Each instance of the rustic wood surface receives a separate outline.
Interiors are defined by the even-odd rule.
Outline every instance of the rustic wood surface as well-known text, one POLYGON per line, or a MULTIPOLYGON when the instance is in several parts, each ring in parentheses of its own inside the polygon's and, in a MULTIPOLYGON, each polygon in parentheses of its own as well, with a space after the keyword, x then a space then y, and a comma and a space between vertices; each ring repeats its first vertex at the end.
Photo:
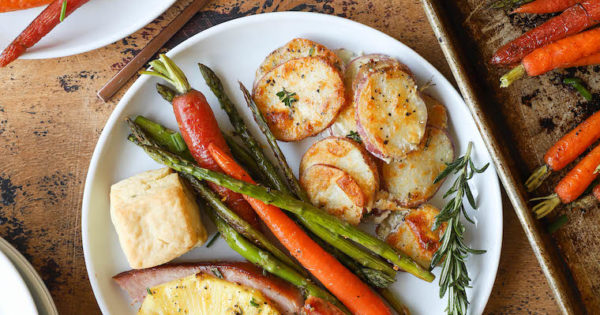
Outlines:
MULTIPOLYGON (((123 94, 124 90, 106 104, 95 96, 96 91, 130 59, 163 27, 174 17, 189 0, 181 0, 163 15, 140 31, 112 45, 76 56, 47 60, 20 60, 0 71, 0 207, 0 235, 22 252, 42 276, 50 290, 61 314, 95 314, 100 313, 89 284, 84 262, 81 241, 81 201, 88 164, 98 137, 109 115, 123 94)), ((290 10, 311 11, 337 15, 355 20, 380 30, 405 43, 427 59, 447 77, 451 79, 451 74, 418 0, 373 0, 367 1, 341 0, 290 1, 266 0, 219 0, 211 3, 166 45, 170 47, 195 34, 199 28, 217 24, 238 17, 265 12, 290 10)), ((502 255, 496 282, 486 310, 490 314, 557 314, 558 310, 548 286, 508 201, 504 197, 504 234, 502 255)))

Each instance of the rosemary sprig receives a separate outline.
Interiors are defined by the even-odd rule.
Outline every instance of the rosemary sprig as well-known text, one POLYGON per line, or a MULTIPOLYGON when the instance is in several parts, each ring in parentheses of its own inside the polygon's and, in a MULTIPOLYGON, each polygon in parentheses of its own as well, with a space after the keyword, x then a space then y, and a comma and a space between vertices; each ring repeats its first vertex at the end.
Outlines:
POLYGON ((466 266, 465 261, 469 253, 474 254, 482 254, 486 251, 473 249, 464 244, 463 235, 465 228, 460 220, 461 212, 469 222, 474 223, 467 213, 463 201, 465 195, 472 209, 477 209, 475 201, 468 183, 475 173, 483 173, 489 165, 488 163, 480 169, 476 168, 471 159, 472 144, 470 141, 465 155, 448 164, 445 170, 435 179, 436 184, 451 174, 458 175, 452 186, 444 195, 444 198, 454 195, 437 216, 432 230, 438 229, 444 223, 448 223, 442 238, 440 247, 433 256, 431 268, 435 267, 441 261, 441 273, 439 278, 440 290, 440 299, 448 292, 448 304, 445 312, 452 315, 465 314, 469 303, 466 293, 470 280, 466 266))

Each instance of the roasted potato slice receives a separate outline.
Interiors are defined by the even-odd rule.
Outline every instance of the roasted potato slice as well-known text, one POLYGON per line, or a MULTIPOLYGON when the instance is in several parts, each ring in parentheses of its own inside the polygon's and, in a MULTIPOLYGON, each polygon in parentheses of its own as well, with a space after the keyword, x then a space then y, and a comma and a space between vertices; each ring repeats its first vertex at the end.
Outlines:
POLYGON ((442 182, 434 183, 434 179, 446 168, 446 163, 452 162, 454 158, 454 151, 452 143, 449 137, 443 130, 433 127, 428 127, 427 132, 427 137, 421 150, 412 152, 403 158, 381 166, 382 185, 384 190, 388 192, 391 199, 398 202, 403 206, 408 207, 413 207, 426 202, 436 193, 442 182))
POLYGON ((342 63, 337 55, 326 47, 313 41, 303 38, 294 38, 283 46, 275 50, 266 57, 257 70, 255 80, 255 86, 264 75, 278 66, 290 60, 305 57, 321 57, 326 59, 331 64, 339 70, 341 71, 342 63))
POLYGON ((393 58, 389 56, 380 54, 370 54, 354 58, 348 65, 344 73, 344 81, 346 89, 346 104, 341 110, 338 116, 330 128, 331 135, 340 137, 344 137, 352 133, 357 133, 358 131, 356 120, 356 114, 354 98, 356 93, 357 86, 361 78, 370 71, 380 68, 396 65, 400 67, 404 66, 393 58))
POLYGON ((324 164, 338 168, 348 174, 358 185, 364 196, 364 206, 367 211, 371 210, 374 201, 375 195, 379 188, 379 173, 375 161, 361 145, 354 141, 347 138, 339 137, 329 137, 313 144, 304 155, 300 164, 300 177, 302 177, 310 167, 316 164, 324 164))
POLYGON ((265 75, 258 83, 254 91, 254 99, 258 107, 264 116, 271 130, 276 138, 283 141, 298 141, 310 136, 314 136, 329 126, 336 117, 340 109, 345 103, 345 91, 343 81, 339 71, 325 59, 318 57, 307 57, 291 60, 277 67, 265 75))
POLYGON ((332 166, 321 164, 315 164, 303 172, 300 178, 300 183, 309 196, 311 203, 320 208, 325 210, 329 213, 354 225, 359 224, 363 214, 365 203, 364 195, 360 187, 352 177, 338 168, 332 166))
POLYGON ((425 102, 427 107, 428 117, 427 125, 435 127, 445 130, 448 128, 448 115, 446 107, 437 100, 430 96, 426 94, 420 94, 425 102))
POLYGON ((389 66, 368 72, 359 84, 355 97, 358 131, 368 151, 388 163, 394 159, 398 159, 417 149, 424 136, 427 122, 427 108, 418 91, 417 86, 410 73, 397 66, 389 66))
POLYGON ((413 259, 420 265, 426 269, 430 266, 433 255, 441 245, 440 240, 446 228, 445 222, 439 229, 431 231, 435 220, 435 216, 440 213, 437 208, 429 204, 424 204, 416 209, 399 211, 394 211, 380 224, 376 227, 376 232, 379 237, 398 250, 405 253, 413 259))

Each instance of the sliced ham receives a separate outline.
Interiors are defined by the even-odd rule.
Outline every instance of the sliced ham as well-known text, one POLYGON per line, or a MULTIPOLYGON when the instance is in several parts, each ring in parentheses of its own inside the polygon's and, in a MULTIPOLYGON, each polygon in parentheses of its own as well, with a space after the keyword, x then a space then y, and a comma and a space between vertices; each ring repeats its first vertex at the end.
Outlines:
POLYGON ((144 269, 125 271, 112 278, 126 291, 135 302, 141 302, 147 294, 147 289, 170 281, 188 276, 197 273, 204 273, 214 275, 217 269, 225 280, 233 282, 259 290, 274 303, 278 310, 285 314, 298 314, 302 310, 304 303, 304 299, 301 293, 297 288, 281 279, 270 275, 264 275, 262 270, 247 262, 221 262, 217 263, 190 263, 170 264, 144 269))

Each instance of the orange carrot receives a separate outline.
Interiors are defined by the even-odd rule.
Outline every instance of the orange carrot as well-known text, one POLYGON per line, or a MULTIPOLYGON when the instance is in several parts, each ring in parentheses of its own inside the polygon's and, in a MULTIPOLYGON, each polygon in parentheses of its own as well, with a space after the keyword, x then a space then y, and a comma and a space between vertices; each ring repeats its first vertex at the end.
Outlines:
MULTIPOLYGON (((296 223, 277 207, 265 204, 258 200, 250 197, 244 196, 273 233, 295 258, 331 292, 354 314, 374 314, 381 315, 392 313, 379 297, 370 288, 332 256, 324 250, 303 231, 296 223)), ((225 173, 237 179, 250 183, 255 183, 244 169, 240 166, 225 152, 215 145, 210 144, 208 148, 209 153, 225 173)))
POLYGON ((582 153, 593 143, 600 139, 600 110, 589 117, 555 143, 544 155, 544 159, 547 165, 551 167, 552 170, 556 171, 560 170, 577 158, 582 153))
POLYGON ((545 197, 533 199, 536 200, 545 200, 532 208, 539 219, 549 213, 560 203, 566 204, 572 202, 577 199, 598 176, 597 169, 600 164, 600 145, 598 145, 579 162, 557 185, 554 190, 555 194, 545 197))
POLYGON ((513 11, 513 13, 528 13, 541 14, 559 12, 564 10, 578 3, 583 2, 580 0, 538 0, 525 4, 518 8, 513 11))
MULTIPOLYGON (((507 87, 515 81, 527 74, 530 76, 535 76, 543 74, 551 70, 559 68, 575 63, 584 58, 590 56, 600 53, 600 28, 596 28, 557 41, 535 50, 523 58, 521 64, 511 70, 500 78, 500 87, 507 87)), ((600 4, 597 9, 600 13, 600 4)))
POLYGON ((33 20, 31 24, 0 54, 0 67, 4 67, 24 53, 26 50, 34 45, 53 29, 54 27, 60 23, 60 19, 63 2, 67 1, 65 16, 69 15, 82 5, 89 1, 89 0, 55 0, 33 20))
POLYGON ((566 64, 572 63, 583 58, 600 52, 600 28, 596 28, 588 31, 577 34, 550 44, 544 47, 536 49, 531 53, 523 58, 522 63, 528 75, 533 76, 542 74, 566 64))
POLYGON ((577 199, 582 194, 598 175, 596 171, 597 168, 600 164, 600 145, 598 145, 577 164, 559 183, 555 188, 555 192, 564 204, 569 203, 577 199))
POLYGON ((598 53, 579 59, 574 62, 561 65, 561 68, 567 68, 583 66, 594 65, 600 65, 600 53, 598 53))
POLYGON ((0 0, 0 13, 5 12, 26 9, 44 5, 49 3, 53 0, 0 0))
POLYGON ((559 15, 552 18, 499 48, 492 58, 490 63, 495 64, 509 65, 517 63, 528 54, 537 49, 556 41, 578 33, 594 25, 600 23, 600 0, 588 0, 570 7, 559 15))
POLYGON ((557 171, 562 169, 573 161, 591 145, 600 138, 600 110, 589 117, 565 135, 559 140, 548 150, 544 156, 545 165, 535 170, 532 175, 525 184, 528 191, 532 191, 539 187, 545 178, 549 175, 551 171, 557 171))

